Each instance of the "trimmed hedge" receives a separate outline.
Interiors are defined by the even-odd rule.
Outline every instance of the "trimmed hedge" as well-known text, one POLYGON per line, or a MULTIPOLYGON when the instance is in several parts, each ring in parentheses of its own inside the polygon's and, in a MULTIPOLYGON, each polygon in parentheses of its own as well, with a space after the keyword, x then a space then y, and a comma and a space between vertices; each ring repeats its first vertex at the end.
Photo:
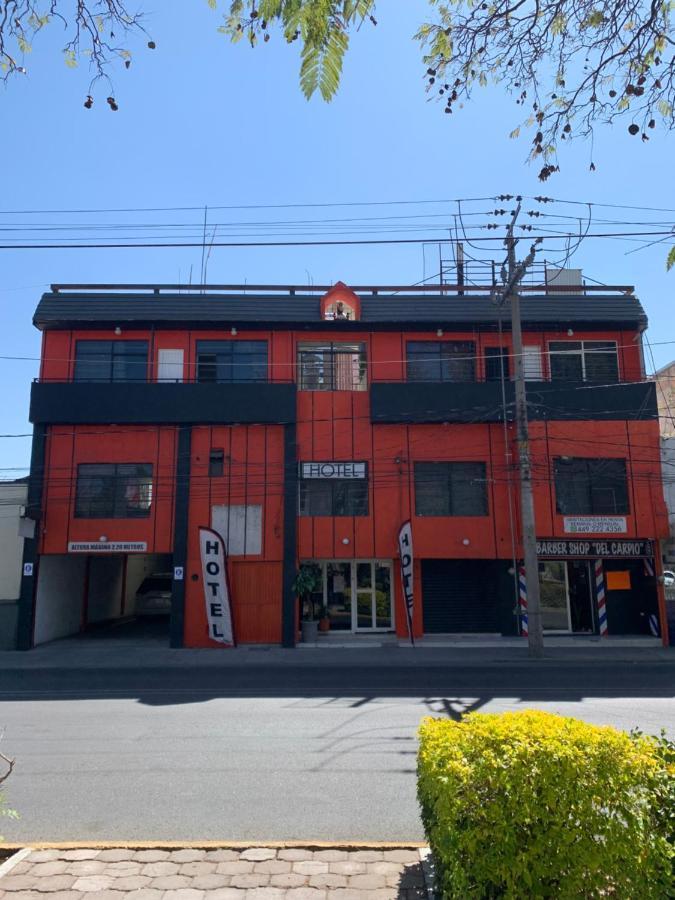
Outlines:
POLYGON ((421 725, 418 759, 418 796, 426 835, 433 852, 437 875, 436 888, 442 898, 588 898, 665 898, 673 896, 672 843, 674 759, 672 743, 636 733, 632 735, 543 712, 527 711, 497 715, 472 713, 459 722, 426 718, 421 725))

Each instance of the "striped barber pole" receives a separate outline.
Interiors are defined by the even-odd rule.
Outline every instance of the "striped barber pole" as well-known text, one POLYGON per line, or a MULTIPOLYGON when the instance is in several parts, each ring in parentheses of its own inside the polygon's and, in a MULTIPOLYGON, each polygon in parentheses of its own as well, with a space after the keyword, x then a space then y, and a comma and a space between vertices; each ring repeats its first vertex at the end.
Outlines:
POLYGON ((654 564, 652 560, 645 557, 643 561, 644 569, 644 574, 648 577, 653 577, 655 574, 654 564))
POLYGON ((601 636, 607 636, 608 632, 607 620, 606 599, 605 583, 603 569, 603 564, 601 559, 595 559, 594 566, 595 583, 599 624, 599 631, 601 636))
POLYGON ((528 624, 527 591, 525 576, 525 570, 523 566, 519 566, 519 576, 518 580, 519 588, 520 625, 521 636, 527 637, 529 633, 528 624))

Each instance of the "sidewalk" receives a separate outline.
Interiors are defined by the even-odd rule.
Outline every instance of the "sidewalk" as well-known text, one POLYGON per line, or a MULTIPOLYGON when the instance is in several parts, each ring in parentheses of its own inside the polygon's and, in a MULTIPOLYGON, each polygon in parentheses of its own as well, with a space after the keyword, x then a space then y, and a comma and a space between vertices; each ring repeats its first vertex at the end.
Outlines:
POLYGON ((352 636, 351 640, 313 645, 300 644, 294 649, 285 649, 275 645, 246 645, 233 649, 171 649, 162 641, 133 638, 106 640, 85 635, 57 640, 28 651, 0 651, 0 671, 93 668, 208 668, 236 666, 255 667, 267 665, 297 667, 322 665, 341 666, 456 666, 479 667, 525 665, 537 666, 562 663, 600 665, 619 662, 675 666, 675 648, 663 648, 656 638, 596 638, 588 637, 546 638, 543 660, 530 660, 526 641, 521 638, 458 637, 442 636, 425 637, 413 647, 407 642, 374 640, 372 636, 352 636))
POLYGON ((412 846, 381 849, 313 849, 309 847, 257 847, 218 849, 46 849, 22 850, 0 867, 0 899, 5 900, 174 900, 422 900, 428 897, 423 864, 426 850, 412 846))

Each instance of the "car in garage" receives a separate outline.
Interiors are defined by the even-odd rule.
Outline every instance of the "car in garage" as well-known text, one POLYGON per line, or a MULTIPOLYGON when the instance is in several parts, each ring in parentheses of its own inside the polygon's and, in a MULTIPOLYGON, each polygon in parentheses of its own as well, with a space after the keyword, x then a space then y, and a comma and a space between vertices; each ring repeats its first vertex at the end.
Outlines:
POLYGON ((168 573, 154 573, 143 580, 135 595, 135 613, 137 617, 158 616, 166 616, 170 614, 171 608, 172 584, 172 575, 168 573))

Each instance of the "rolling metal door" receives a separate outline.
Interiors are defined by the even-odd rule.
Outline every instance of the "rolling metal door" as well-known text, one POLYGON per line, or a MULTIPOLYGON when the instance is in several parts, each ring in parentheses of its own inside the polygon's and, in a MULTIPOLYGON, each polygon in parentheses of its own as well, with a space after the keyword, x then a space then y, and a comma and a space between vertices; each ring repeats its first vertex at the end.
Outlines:
POLYGON ((422 584, 424 633, 502 632, 502 626, 499 599, 499 582, 498 563, 493 560, 422 560, 422 584))

